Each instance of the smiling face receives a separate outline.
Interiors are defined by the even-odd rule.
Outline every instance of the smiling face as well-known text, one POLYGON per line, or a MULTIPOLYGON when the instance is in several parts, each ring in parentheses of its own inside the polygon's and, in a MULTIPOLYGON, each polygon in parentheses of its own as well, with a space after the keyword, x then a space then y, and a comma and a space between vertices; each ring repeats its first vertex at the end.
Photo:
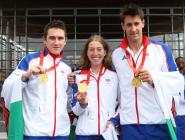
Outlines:
POLYGON ((93 41, 89 43, 87 53, 88 59, 89 59, 91 63, 91 67, 101 67, 101 66, 103 62, 103 60, 106 54, 106 52, 103 46, 100 42, 96 41, 93 41))
POLYGON ((67 39, 66 38, 64 30, 63 30, 59 28, 50 28, 48 31, 46 38, 44 38, 44 43, 47 48, 51 53, 56 55, 60 54, 64 47, 65 47, 67 39))
POLYGON ((144 27, 144 20, 143 20, 138 16, 126 16, 123 22, 122 23, 122 28, 126 33, 127 38, 129 42, 135 43, 141 41, 142 39, 142 31, 144 27))

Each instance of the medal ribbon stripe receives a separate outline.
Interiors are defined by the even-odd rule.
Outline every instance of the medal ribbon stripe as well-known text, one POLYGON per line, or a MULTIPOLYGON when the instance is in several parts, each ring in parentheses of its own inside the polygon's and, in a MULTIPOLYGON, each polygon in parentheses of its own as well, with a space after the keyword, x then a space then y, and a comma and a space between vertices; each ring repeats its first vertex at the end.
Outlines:
POLYGON ((134 74, 134 79, 133 79, 131 84, 134 86, 135 90, 135 105, 137 120, 137 124, 141 123, 140 122, 139 116, 138 103, 138 95, 137 88, 142 85, 141 79, 139 79, 138 75, 139 73, 142 69, 143 68, 146 56, 147 47, 149 43, 149 42, 145 36, 144 35, 143 42, 144 42, 143 46, 144 46, 142 50, 138 56, 136 62, 136 64, 133 58, 129 52, 128 52, 126 48, 128 47, 128 43, 125 37, 124 39, 123 39, 120 47, 124 50, 126 54, 127 60, 129 66, 132 70, 134 74), (140 64, 138 68, 139 69, 136 69, 136 65, 139 57, 140 57, 141 53, 142 51, 142 59, 140 64), (130 57, 133 63, 131 65, 130 57))
POLYGON ((141 51, 143 55, 142 54, 142 59, 141 63, 138 68, 139 69, 136 69, 136 65, 139 57, 141 53, 139 55, 135 64, 133 57, 132 59, 133 65, 131 63, 130 58, 129 60, 130 56, 132 57, 129 52, 125 49, 127 60, 130 67, 134 73, 134 76, 137 76, 138 74, 142 69, 143 68, 146 56, 146 52, 147 48, 145 45, 142 51, 141 51))
MULTIPOLYGON (((61 60, 61 59, 56 63, 58 64, 55 64, 47 69, 46 68, 46 72, 52 71, 53 70, 57 68, 61 60)), ((42 51, 40 55, 40 65, 43 66, 44 56, 44 52, 42 51)), ((63 53, 61 56, 62 59, 63 55, 63 53)))
MULTIPOLYGON (((99 93, 100 95, 99 90, 100 92, 99 86, 100 78, 101 78, 104 67, 102 64, 102 68, 101 66, 98 76, 97 85, 97 91, 98 105, 98 136, 100 136, 100 98, 99 93)), ((90 75, 91 77, 90 71, 90 67, 89 70, 87 72, 87 79, 83 81, 86 82, 87 86, 89 85, 90 81, 90 75)), ((105 73, 105 70, 104 71, 105 73)))
MULTIPOLYGON (((130 54, 127 50, 126 48, 128 47, 128 43, 126 39, 125 38, 123 39, 120 47, 125 51, 128 63, 130 67, 134 73, 134 76, 137 76, 140 70, 143 68, 146 56, 147 47, 149 43, 149 41, 148 41, 146 36, 144 36, 143 39, 144 44, 143 45, 144 47, 142 51, 143 52, 141 64, 140 64, 138 69, 136 69, 136 65, 134 67, 134 63, 133 64, 132 66, 130 59, 131 55, 130 54)), ((135 62, 133 60, 133 59, 132 57, 132 62, 135 62)), ((141 55, 139 53, 139 56, 138 57, 141 55)), ((137 64, 137 60, 136 63, 135 64, 137 64)), ((138 60, 138 58, 136 59, 138 60)))

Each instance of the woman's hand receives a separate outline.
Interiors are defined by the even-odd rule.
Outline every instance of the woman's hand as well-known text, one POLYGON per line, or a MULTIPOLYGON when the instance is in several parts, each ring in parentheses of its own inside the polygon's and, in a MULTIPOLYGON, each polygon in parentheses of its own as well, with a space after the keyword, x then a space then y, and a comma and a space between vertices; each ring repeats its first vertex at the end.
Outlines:
POLYGON ((88 104, 87 92, 79 92, 75 94, 76 97, 79 103, 82 108, 86 108, 88 104))

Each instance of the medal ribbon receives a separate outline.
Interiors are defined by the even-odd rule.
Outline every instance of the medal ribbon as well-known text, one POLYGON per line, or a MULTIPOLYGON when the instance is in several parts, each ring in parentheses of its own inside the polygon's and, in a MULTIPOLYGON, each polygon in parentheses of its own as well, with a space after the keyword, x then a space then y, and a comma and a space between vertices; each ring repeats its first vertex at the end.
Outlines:
MULTIPOLYGON (((87 85, 87 87, 90 81, 90 78, 91 74, 90 73, 90 69, 88 70, 83 70, 85 71, 80 73, 84 74, 84 72, 87 73, 87 79, 86 80, 82 80, 80 83, 86 82, 87 85)), ((100 78, 104 67, 102 64, 102 68, 101 66, 100 71, 98 77, 98 82, 100 78)))
MULTIPOLYGON (((47 69, 46 68, 46 72, 52 71, 53 70, 57 68, 59 64, 61 59, 56 63, 58 64, 55 64, 47 69)), ((40 65, 43 66, 44 56, 44 52, 42 51, 40 55, 40 65)), ((61 56, 62 59, 63 55, 63 53, 61 56)))
MULTIPOLYGON (((137 60, 136 63, 135 63, 133 58, 132 57, 133 65, 131 63, 130 58, 129 60, 130 56, 130 55, 128 51, 126 50, 125 50, 128 63, 134 73, 134 77, 135 75, 136 77, 141 70, 143 68, 146 56, 146 47, 142 50, 143 54, 141 64, 139 65, 138 69, 136 69, 137 60)), ((141 53, 140 53, 137 59, 138 60, 139 57, 141 53)))
MULTIPOLYGON (((87 73, 87 77, 86 84, 88 85, 90 81, 90 68, 87 73)), ((102 64, 102 68, 101 66, 98 77, 98 80, 99 82, 102 72, 104 66, 102 64)))
MULTIPOLYGON (((102 64, 102 68, 101 66, 98 76, 97 83, 97 88, 98 92, 97 90, 98 104, 98 136, 100 136, 100 103, 99 90, 99 83, 102 73, 104 67, 102 64)), ((87 79, 85 81, 87 85, 87 87, 90 82, 90 67, 89 70, 87 72, 87 79)))
MULTIPOLYGON (((123 39, 120 47, 123 48, 126 54, 126 56, 128 63, 130 67, 134 73, 134 77, 137 77, 138 75, 138 74, 142 68, 143 68, 146 56, 147 47, 149 43, 149 42, 146 36, 144 36, 143 39, 143 45, 144 47, 140 53, 137 58, 136 63, 135 62, 132 56, 131 55, 126 49, 128 46, 127 40, 125 39, 123 39), (136 65, 141 53, 142 53, 142 59, 140 64, 138 68, 139 69, 136 69, 136 65), (131 63, 130 56, 132 58, 133 66, 131 63)), ((137 120, 137 124, 141 123, 140 122, 139 117, 138 105, 138 101, 137 99, 138 97, 137 88, 135 86, 135 104, 136 112, 137 120)))
MULTIPOLYGON (((132 65, 130 59, 130 55, 132 57, 126 48, 127 48, 128 45, 126 43, 126 39, 125 41, 124 39, 121 45, 121 49, 122 48, 125 50, 128 63, 130 67, 134 73, 134 76, 137 76, 141 69, 143 68, 146 56, 147 47, 149 42, 147 42, 146 42, 146 40, 145 36, 144 39, 144 41, 145 42, 144 45, 144 47, 142 51, 142 59, 140 64, 137 70, 136 68, 136 64, 134 63, 134 65, 132 65), (127 45, 126 47, 122 45, 127 45)), ((140 53, 137 59, 138 61, 138 59, 140 55, 140 53)), ((134 62, 133 57, 132 60, 134 62)))

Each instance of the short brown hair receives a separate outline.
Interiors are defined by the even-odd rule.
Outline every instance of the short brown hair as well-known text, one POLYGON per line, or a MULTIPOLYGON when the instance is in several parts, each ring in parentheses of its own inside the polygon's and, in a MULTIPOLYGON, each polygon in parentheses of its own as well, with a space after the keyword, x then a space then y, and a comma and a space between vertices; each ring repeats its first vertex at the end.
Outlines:
POLYGON ((67 32, 65 24, 62 20, 54 20, 45 25, 44 30, 43 37, 46 38, 48 34, 48 30, 52 28, 58 28, 64 30, 65 34, 65 37, 67 37, 67 32))
POLYGON ((91 63, 87 55, 87 53, 89 45, 92 41, 96 41, 100 42, 103 46, 104 50, 105 50, 106 54, 104 57, 103 62, 103 64, 105 68, 109 68, 110 69, 112 63, 111 58, 109 46, 108 44, 102 36, 95 34, 91 36, 86 42, 83 49, 80 60, 81 65, 82 69, 89 69, 91 67, 91 63))
POLYGON ((133 3, 128 3, 130 4, 126 4, 123 8, 120 13, 120 16, 121 22, 124 22, 125 17, 128 16, 139 16, 141 19, 142 21, 144 18, 144 12, 141 7, 133 3))

